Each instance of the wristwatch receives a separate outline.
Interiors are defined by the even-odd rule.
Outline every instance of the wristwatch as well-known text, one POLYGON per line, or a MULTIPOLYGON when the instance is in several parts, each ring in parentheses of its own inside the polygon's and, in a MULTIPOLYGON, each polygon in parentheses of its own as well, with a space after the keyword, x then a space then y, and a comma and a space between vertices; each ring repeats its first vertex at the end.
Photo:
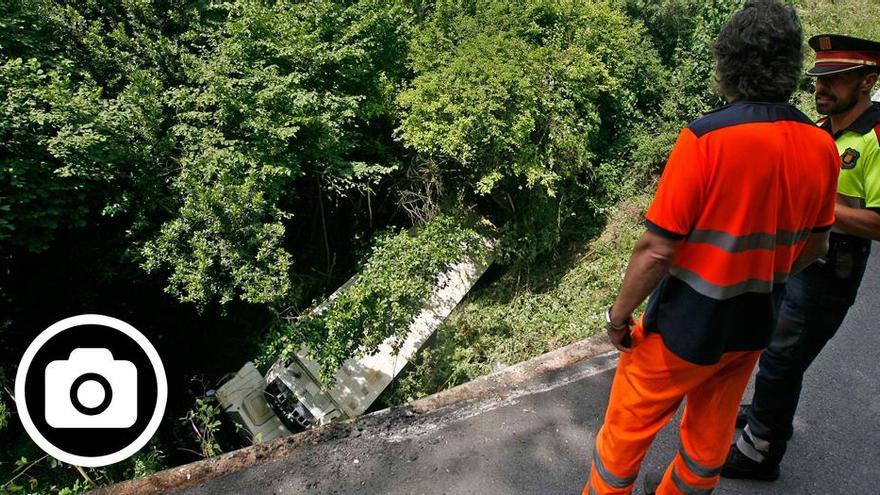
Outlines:
POLYGON ((613 331, 619 331, 628 327, 629 325, 626 323, 619 325, 614 324, 611 318, 611 306, 605 311, 606 329, 613 331))
POLYGON ((626 323, 618 326, 613 323, 611 317, 611 306, 605 311, 606 329, 609 333, 617 333, 623 330, 627 330, 626 334, 621 339, 619 344, 625 348, 631 348, 632 344, 631 326, 633 325, 633 321, 631 315, 628 319, 626 323))

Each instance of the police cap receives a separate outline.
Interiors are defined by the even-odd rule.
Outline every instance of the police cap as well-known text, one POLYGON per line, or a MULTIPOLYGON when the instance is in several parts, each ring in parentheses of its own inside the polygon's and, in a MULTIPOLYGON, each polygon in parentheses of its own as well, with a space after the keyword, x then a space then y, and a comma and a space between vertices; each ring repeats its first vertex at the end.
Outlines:
POLYGON ((863 67, 872 67, 880 70, 880 43, 874 41, 856 38, 848 36, 832 34, 821 34, 810 38, 809 44, 816 53, 816 61, 815 66, 806 71, 806 75, 816 77, 844 72, 863 67))

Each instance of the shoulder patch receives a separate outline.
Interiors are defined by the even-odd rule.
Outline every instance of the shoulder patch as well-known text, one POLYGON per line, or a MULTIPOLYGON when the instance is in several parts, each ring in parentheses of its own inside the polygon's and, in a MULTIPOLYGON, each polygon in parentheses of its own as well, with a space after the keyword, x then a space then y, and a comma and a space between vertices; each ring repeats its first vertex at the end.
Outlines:
POLYGON ((841 156, 841 168, 847 170, 855 168, 860 157, 860 152, 852 148, 847 148, 845 152, 841 156))
POLYGON ((880 146, 880 124, 877 124, 874 129, 875 137, 877 138, 878 142, 878 146, 880 146))

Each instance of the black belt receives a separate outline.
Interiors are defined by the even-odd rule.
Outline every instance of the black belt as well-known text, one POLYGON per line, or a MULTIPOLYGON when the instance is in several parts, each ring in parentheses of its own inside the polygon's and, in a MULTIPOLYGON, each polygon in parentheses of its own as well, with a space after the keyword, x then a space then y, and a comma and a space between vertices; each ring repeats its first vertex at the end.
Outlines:
POLYGON ((861 248, 866 248, 870 250, 872 240, 853 235, 834 232, 830 232, 830 247, 833 248, 837 246, 844 249, 857 249, 861 251, 861 248))

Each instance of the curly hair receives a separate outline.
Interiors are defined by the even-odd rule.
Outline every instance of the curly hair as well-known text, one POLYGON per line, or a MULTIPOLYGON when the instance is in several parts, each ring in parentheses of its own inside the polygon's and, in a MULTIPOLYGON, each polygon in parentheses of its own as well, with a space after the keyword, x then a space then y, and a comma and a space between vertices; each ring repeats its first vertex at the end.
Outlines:
POLYGON ((751 0, 723 26, 714 46, 717 84, 726 98, 756 101, 788 102, 802 75, 803 59, 803 31, 796 12, 793 8, 782 4, 776 0, 751 0))

